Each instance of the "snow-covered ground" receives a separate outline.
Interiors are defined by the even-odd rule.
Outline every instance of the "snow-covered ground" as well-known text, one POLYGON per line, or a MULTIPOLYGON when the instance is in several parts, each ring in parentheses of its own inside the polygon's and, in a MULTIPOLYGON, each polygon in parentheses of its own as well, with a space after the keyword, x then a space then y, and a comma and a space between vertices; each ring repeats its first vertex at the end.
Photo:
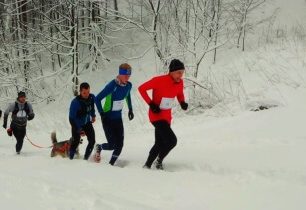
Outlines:
MULTIPOLYGON (((72 160, 49 157, 50 149, 37 149, 26 141, 21 156, 14 155, 14 139, 8 138, 2 130, 0 136, 0 187, 0 201, 2 209, 27 209, 31 210, 50 209, 73 209, 77 210, 90 209, 184 209, 239 210, 257 210, 261 209, 274 210, 291 209, 300 210, 305 209, 306 183, 306 165, 305 161, 306 135, 305 129, 306 121, 306 89, 300 89, 290 93, 290 103, 285 106, 259 112, 246 111, 234 117, 220 118, 209 118, 202 116, 191 116, 180 118, 174 122, 173 127, 178 137, 178 145, 169 156, 165 163, 165 171, 141 169, 153 140, 153 129, 148 129, 131 132, 127 130, 124 150, 117 168, 106 164, 110 156, 108 152, 103 153, 103 161, 99 164, 82 160, 72 160)), ((29 135, 32 140, 42 145, 50 145, 50 140, 44 126, 43 119, 38 116, 34 125, 41 124, 41 130, 35 131, 33 124, 29 128, 29 135)), ((100 122, 95 125, 98 135, 102 138, 100 122)), ((85 146, 81 145, 81 150, 84 151, 85 146)), ((64 138, 63 134, 59 134, 60 138, 64 138)), ((126 126, 133 123, 125 122, 126 126)))
MULTIPOLYGON (((57 157, 50 159, 50 149, 41 149, 34 147, 26 140, 21 155, 16 155, 14 150, 15 140, 7 136, 4 129, 0 130, 0 208, 8 210, 56 210, 140 209, 173 210, 195 209, 208 210, 304 210, 306 206, 306 128, 306 48, 305 41, 297 40, 286 40, 261 47, 257 49, 253 46, 249 51, 242 53, 232 49, 229 54, 221 51, 217 65, 202 64, 206 74, 213 75, 217 93, 227 90, 224 100, 212 109, 198 115, 186 115, 181 111, 177 112, 173 122, 173 128, 178 138, 178 144, 165 161, 165 171, 147 170, 142 168, 154 139, 154 131, 147 118, 146 111, 147 107, 140 98, 136 90, 137 85, 155 74, 154 59, 150 59, 150 53, 146 58, 131 61, 134 70, 132 80, 134 85, 133 94, 133 101, 135 109, 135 119, 130 123, 124 115, 125 133, 125 145, 116 168, 107 165, 111 152, 102 152, 103 158, 100 164, 80 159, 74 161, 57 157), (248 111, 259 104, 278 106, 259 112, 248 111)), ((51 146, 50 133, 56 129, 60 141, 70 137, 70 128, 67 114, 71 98, 64 95, 61 100, 47 105, 41 104, 33 106, 37 117, 28 125, 28 136, 34 143, 44 146, 51 146)), ((275 0, 270 9, 280 7, 277 25, 288 27, 302 20, 305 2, 301 0, 296 0, 288 6, 288 0, 275 0)), ((98 93, 107 81, 115 76, 114 72, 119 63, 114 64, 102 72, 93 72, 88 75, 82 75, 82 80, 91 82, 93 93, 98 93)), ((94 124, 98 144, 105 142, 100 119, 94 124)), ((82 155, 87 143, 84 139, 84 144, 80 146, 82 155)))

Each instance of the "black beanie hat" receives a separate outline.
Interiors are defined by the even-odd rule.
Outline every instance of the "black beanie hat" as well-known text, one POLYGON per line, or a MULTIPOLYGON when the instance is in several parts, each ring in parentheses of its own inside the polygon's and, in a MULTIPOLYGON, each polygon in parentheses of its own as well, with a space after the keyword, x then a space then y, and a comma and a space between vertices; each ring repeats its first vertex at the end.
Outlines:
POLYGON ((19 93, 18 91, 18 98, 21 97, 26 97, 26 93, 24 91, 20 91, 19 93))
POLYGON ((179 70, 183 70, 185 69, 184 65, 181 61, 177 59, 173 59, 170 63, 169 68, 169 72, 173 72, 179 70))

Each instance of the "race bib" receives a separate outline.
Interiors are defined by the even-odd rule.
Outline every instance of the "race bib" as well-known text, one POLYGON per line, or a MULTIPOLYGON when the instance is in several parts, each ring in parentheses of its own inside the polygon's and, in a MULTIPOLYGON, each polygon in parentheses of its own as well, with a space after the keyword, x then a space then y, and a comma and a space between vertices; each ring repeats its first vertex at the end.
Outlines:
POLYGON ((19 110, 21 111, 18 111, 16 115, 18 118, 22 118, 27 116, 26 112, 23 110, 19 110))
POLYGON ((125 100, 121 100, 117 101, 113 101, 113 104, 112 111, 119 111, 123 109, 124 103, 125 100))
POLYGON ((174 98, 169 98, 163 97, 160 104, 160 108, 163 110, 171 109, 173 106, 174 102, 174 98))

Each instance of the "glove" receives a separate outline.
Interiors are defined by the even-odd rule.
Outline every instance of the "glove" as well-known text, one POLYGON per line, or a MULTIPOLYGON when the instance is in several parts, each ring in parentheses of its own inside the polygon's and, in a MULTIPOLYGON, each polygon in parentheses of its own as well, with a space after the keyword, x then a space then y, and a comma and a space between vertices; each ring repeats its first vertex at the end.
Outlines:
POLYGON ((80 132, 80 136, 84 137, 86 135, 84 131, 82 129, 80 132))
POLYGON ((182 110, 185 110, 185 112, 188 108, 188 104, 184 101, 180 103, 182 110))
POLYGON ((31 115, 30 113, 27 117, 27 118, 29 121, 33 120, 35 115, 34 114, 33 112, 31 115))
POLYGON ((2 116, 2 110, 0 110, 0 119, 2 116))
POLYGON ((133 111, 131 110, 129 110, 128 115, 128 117, 130 121, 133 120, 134 116, 133 111))
POLYGON ((7 127, 7 122, 4 122, 3 127, 5 130, 7 127))
POLYGON ((157 113, 156 114, 161 112, 161 111, 160 107, 153 102, 152 101, 149 105, 151 110, 152 110, 153 113, 157 113))
POLYGON ((10 129, 7 129, 7 132, 8 136, 12 136, 13 131, 12 128, 8 128, 10 129))

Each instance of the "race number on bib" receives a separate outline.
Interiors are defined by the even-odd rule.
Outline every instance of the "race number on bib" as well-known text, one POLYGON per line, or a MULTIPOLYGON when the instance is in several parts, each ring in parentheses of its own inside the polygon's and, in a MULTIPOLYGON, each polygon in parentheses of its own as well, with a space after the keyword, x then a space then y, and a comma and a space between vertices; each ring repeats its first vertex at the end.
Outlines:
POLYGON ((123 109, 124 103, 125 100, 121 100, 117 101, 113 101, 113 106, 112 111, 119 111, 123 109))
POLYGON ((163 97, 160 104, 160 108, 163 110, 171 109, 173 106, 174 102, 174 98, 169 98, 163 97))

